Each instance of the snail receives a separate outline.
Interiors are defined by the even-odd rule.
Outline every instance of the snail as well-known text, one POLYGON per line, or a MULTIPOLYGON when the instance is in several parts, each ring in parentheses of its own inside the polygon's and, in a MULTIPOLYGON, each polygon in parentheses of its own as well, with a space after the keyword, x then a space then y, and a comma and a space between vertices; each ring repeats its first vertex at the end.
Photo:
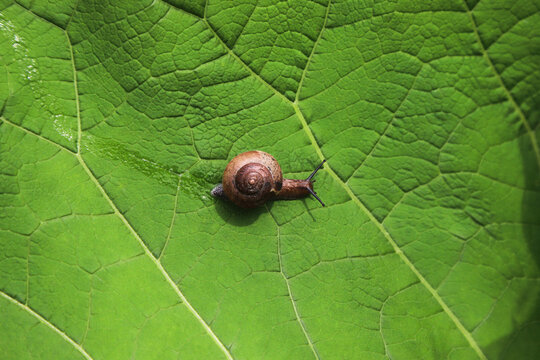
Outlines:
POLYGON ((253 208, 261 205, 270 200, 288 200, 297 199, 312 195, 324 206, 325 205, 313 190, 313 183, 312 178, 322 166, 326 160, 323 160, 315 170, 305 180, 287 179, 283 179, 282 171, 278 162, 272 155, 262 151, 249 151, 240 154, 233 158, 228 164, 223 175, 222 184, 217 185, 211 192, 211 195, 217 198, 225 198, 231 201, 237 205, 244 208, 253 208))

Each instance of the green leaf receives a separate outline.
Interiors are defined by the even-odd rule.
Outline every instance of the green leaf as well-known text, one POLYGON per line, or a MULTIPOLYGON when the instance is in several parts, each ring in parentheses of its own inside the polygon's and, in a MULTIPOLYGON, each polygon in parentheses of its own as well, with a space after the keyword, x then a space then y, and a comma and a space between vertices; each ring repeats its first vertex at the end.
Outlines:
POLYGON ((539 0, 374 1, 332 0, 152 1, 0 0, 0 351, 5 359, 386 359, 534 359, 540 350, 540 246, 540 151, 540 10, 539 0), (287 178, 305 178, 322 159, 329 160, 317 177, 316 190, 328 206, 323 207, 313 199, 275 202, 254 210, 242 210, 208 195, 229 160, 241 151, 264 149, 278 159, 287 178))

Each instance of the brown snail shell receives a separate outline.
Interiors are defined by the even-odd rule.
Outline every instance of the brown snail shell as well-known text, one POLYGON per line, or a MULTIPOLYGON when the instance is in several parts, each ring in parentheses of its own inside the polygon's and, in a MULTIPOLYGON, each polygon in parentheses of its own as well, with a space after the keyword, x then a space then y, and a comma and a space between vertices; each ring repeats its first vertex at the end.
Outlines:
POLYGON ((262 151, 248 151, 238 155, 230 161, 225 170, 223 176, 222 183, 216 186, 211 193, 214 197, 220 197, 228 199, 237 205, 244 208, 253 208, 261 205, 270 200, 298 199, 312 194, 324 205, 313 190, 313 183, 311 179, 322 165, 324 160, 306 180, 283 179, 281 168, 276 159, 271 155, 262 151))

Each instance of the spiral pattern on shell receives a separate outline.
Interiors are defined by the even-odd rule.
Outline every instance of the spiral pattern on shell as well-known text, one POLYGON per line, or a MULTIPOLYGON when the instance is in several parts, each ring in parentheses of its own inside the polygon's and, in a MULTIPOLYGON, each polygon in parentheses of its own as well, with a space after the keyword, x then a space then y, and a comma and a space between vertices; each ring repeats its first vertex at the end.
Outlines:
POLYGON ((249 151, 238 155, 229 162, 224 172, 222 184, 224 193, 228 199, 237 205, 246 208, 256 207, 263 204, 269 199, 275 197, 277 192, 281 190, 283 179, 281 169, 274 157, 267 153, 260 151, 249 151))
POLYGON ((261 194, 269 191, 271 187, 271 182, 272 176, 268 168, 261 164, 253 163, 248 163, 238 170, 235 177, 235 184, 237 189, 244 194, 248 195, 261 194))

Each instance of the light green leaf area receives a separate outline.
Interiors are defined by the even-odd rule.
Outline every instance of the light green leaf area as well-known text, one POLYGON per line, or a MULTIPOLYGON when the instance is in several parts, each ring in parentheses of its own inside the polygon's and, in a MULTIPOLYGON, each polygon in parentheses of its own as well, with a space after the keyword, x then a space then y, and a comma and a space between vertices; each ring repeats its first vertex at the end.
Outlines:
POLYGON ((0 358, 12 359, 535 359, 540 351, 540 173, 540 0, 355 1, 199 0, 90 1, 0 0, 0 358), (277 157, 287 178, 305 178, 322 159, 328 159, 314 186, 327 207, 311 199, 275 202, 254 210, 243 210, 209 195, 229 160, 241 151, 265 150, 277 157))

